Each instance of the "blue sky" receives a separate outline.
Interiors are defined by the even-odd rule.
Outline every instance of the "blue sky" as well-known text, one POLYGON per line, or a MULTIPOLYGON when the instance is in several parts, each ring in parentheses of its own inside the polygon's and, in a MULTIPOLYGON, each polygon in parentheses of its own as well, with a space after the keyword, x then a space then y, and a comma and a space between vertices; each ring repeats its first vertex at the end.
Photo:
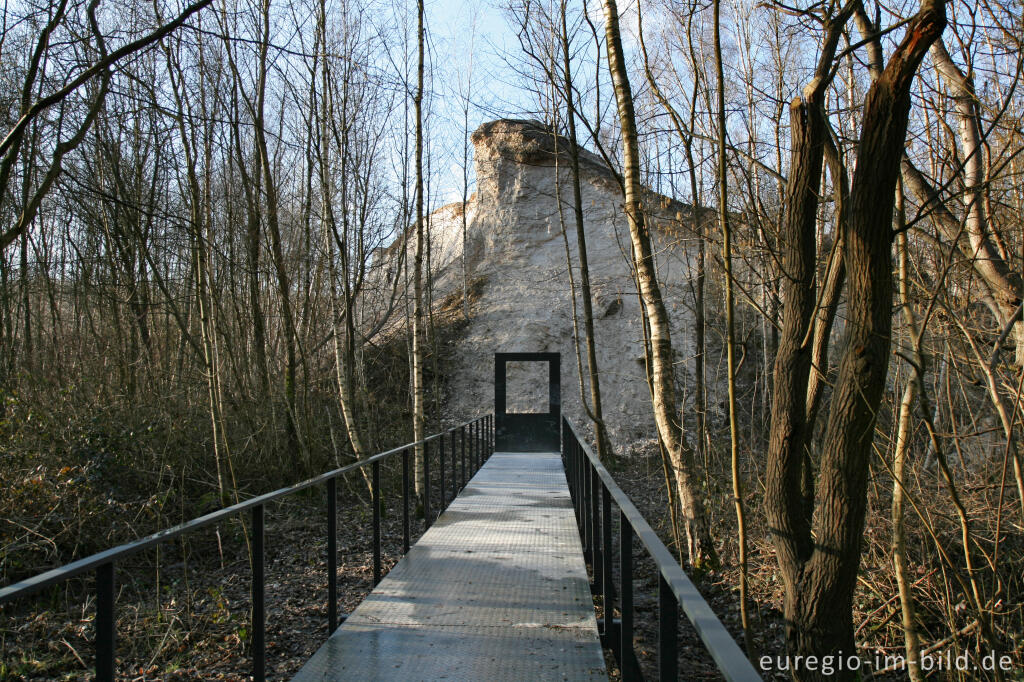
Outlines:
POLYGON ((531 107, 529 94, 514 84, 518 77, 506 62, 506 55, 518 60, 520 50, 519 43, 498 1, 446 0, 426 0, 427 22, 435 63, 435 77, 434 88, 438 96, 435 102, 433 129, 434 144, 445 148, 432 150, 439 165, 436 181, 441 184, 436 188, 440 203, 455 201, 461 196, 462 113, 459 92, 468 77, 472 76, 469 127, 471 131, 483 122, 501 117, 523 117, 531 107), (468 69, 472 49, 472 74, 468 69))
MULTIPOLYGON (((427 26, 432 46, 436 69, 434 87, 436 94, 433 127, 433 140, 445 149, 432 149, 441 171, 436 174, 437 193, 444 204, 461 198, 462 113, 459 86, 467 76, 470 51, 472 46, 472 105, 469 115, 469 127, 471 131, 481 123, 501 117, 522 118, 536 118, 531 112, 538 106, 534 95, 522 86, 520 77, 509 61, 516 63, 526 59, 501 0, 426 0, 427 26)), ((592 3, 591 10, 600 5, 592 3)))

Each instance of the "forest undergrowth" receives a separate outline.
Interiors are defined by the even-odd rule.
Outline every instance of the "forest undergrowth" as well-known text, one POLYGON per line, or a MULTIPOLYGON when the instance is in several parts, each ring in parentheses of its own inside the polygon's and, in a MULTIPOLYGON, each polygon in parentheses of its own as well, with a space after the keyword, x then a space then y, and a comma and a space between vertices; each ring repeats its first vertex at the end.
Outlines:
MULTIPOLYGON (((5 585, 218 509, 222 504, 210 460, 210 422, 200 396, 179 392, 130 401, 82 383, 62 389, 26 380, 6 397, 0 435, 0 585, 5 585)), ((117 563, 118 671, 126 679, 247 679, 251 669, 250 522, 247 515, 187 535, 117 563)), ((267 508, 267 650, 269 679, 288 679, 326 638, 326 505, 322 485, 267 508)), ((94 580, 91 573, 0 608, 0 680, 89 679, 92 669, 95 608, 94 580)), ((305 436, 309 458, 281 457, 288 447, 274 406, 236 403, 231 406, 233 489, 225 505, 267 492, 353 461, 327 371, 322 387, 310 386, 305 436)), ((410 440, 407 345, 402 337, 370 348, 364 385, 378 389, 361 397, 360 410, 375 453, 410 440)), ((358 470, 339 479, 339 612, 348 613, 372 588, 372 514, 368 484, 358 470)), ((382 467, 382 555, 385 571, 398 560, 402 541, 401 459, 393 456, 382 467)), ((459 330, 458 304, 442 307, 434 329, 439 346, 459 330)), ((423 529, 413 507, 413 542, 423 529)), ((431 395, 440 390, 432 371, 427 373, 431 395)), ((430 421, 432 434, 440 423, 436 413, 430 421)))
MULTIPOLYGON (((969 655, 976 662, 987 653, 979 640, 977 620, 960 591, 956 573, 944 564, 934 544, 939 541, 952 560, 962 566, 963 556, 958 551, 960 530, 944 499, 945 491, 933 470, 930 477, 920 476, 906 488, 928 523, 910 519, 907 536, 913 590, 924 650, 937 657, 969 655)), ((861 565, 854 601, 855 636, 861 658, 873 665, 903 652, 903 631, 889 545, 891 534, 891 476, 878 458, 873 465, 861 565)), ((743 473, 750 484, 747 494, 751 609, 757 657, 785 655, 783 591, 766 519, 757 500, 764 495, 759 484, 761 472, 751 466, 743 473)), ((727 469, 710 472, 711 493, 707 495, 722 564, 721 568, 692 576, 703 596, 742 647, 743 638, 739 612, 735 524, 727 469)), ((674 555, 680 556, 674 545, 663 471, 656 442, 637 445, 620 457, 613 476, 674 555)), ((1024 616, 1020 602, 1024 572, 1024 552, 1019 529, 1006 533, 998 553, 1002 563, 999 573, 1011 579, 1001 587, 1006 597, 996 605, 991 615, 1000 635, 1001 654, 1012 657, 1011 670, 1024 671, 1024 616)), ((648 679, 656 679, 657 625, 657 574, 651 561, 639 562, 637 573, 637 652, 648 679)), ((999 485, 967 470, 960 470, 962 497, 972 520, 978 546, 991 561, 994 542, 985 543, 983 538, 994 538, 997 518, 991 513, 999 485)), ((722 679, 693 629, 681 615, 679 639, 680 660, 690 679, 722 679)), ((870 669, 866 663, 864 679, 908 680, 905 670, 870 669)), ((763 671, 766 679, 790 680, 788 673, 763 671)), ((932 679, 957 679, 953 674, 936 671, 932 679)), ((988 679, 979 672, 968 673, 959 679, 988 679)), ((637 561, 644 555, 634 550, 637 561)))

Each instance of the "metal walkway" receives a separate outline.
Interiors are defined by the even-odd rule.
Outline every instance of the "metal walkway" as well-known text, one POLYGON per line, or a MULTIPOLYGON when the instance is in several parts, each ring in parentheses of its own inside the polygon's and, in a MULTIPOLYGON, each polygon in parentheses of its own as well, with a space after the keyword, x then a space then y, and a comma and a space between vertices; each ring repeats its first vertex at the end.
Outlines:
POLYGON ((419 541, 295 676, 294 680, 580 680, 607 679, 579 535, 560 456, 556 453, 524 453, 496 452, 419 541))

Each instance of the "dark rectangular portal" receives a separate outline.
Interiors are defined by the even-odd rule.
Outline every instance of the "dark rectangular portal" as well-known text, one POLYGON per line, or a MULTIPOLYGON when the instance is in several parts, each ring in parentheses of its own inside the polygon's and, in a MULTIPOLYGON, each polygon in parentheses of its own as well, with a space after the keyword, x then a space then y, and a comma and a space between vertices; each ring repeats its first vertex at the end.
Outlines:
POLYGON ((528 452, 551 452, 560 450, 559 418, 560 414, 560 353, 495 353, 495 448, 499 451, 528 452), (542 366, 538 368, 537 363, 547 364, 546 383, 542 366), (545 401, 545 382, 546 386, 546 406, 545 401))

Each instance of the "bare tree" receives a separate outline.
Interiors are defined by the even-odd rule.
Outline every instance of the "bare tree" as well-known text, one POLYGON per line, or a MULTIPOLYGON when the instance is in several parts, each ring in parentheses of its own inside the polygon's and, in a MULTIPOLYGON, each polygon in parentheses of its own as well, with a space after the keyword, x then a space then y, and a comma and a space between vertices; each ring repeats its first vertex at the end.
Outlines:
MULTIPOLYGON (((893 288, 891 270, 893 198, 910 107, 910 89, 919 64, 946 24, 944 2, 925 1, 910 22, 904 37, 867 95, 850 196, 843 215, 843 245, 848 281, 848 335, 831 401, 813 504, 804 496, 802 483, 807 439, 804 402, 810 365, 809 348, 802 342, 813 313, 814 216, 812 195, 819 182, 824 131, 819 86, 831 71, 833 49, 828 49, 852 12, 851 4, 826 19, 826 41, 813 82, 791 106, 794 158, 788 180, 789 214, 784 267, 788 275, 782 336, 775 368, 775 393, 768 467, 768 516, 786 589, 787 644, 791 653, 805 655, 847 655, 855 650, 851 614, 865 510, 868 463, 876 415, 888 371, 893 288)), ((819 679, 820 672, 804 670, 797 675, 800 679, 819 679)))
MULTIPOLYGON (((414 292, 412 330, 413 437, 417 443, 425 437, 425 425, 424 406, 425 401, 424 370, 426 355, 424 272, 425 241, 424 180, 423 164, 424 152, 423 123, 424 73, 424 51, 425 37, 423 0, 417 0, 417 83, 414 97, 415 119, 415 202, 416 206, 414 223, 415 239, 414 271, 413 276, 414 292)), ((415 450, 415 488, 422 507, 426 501, 424 497, 426 493, 425 447, 420 443, 415 450)))
POLYGON ((698 486, 691 447, 686 443, 679 421, 676 400, 672 344, 668 317, 657 278, 651 244, 642 207, 636 120, 631 89, 623 55, 616 0, 604 0, 607 57, 615 92, 622 132, 625 195, 624 206, 630 231, 633 260, 642 303, 650 326, 652 399, 659 436, 669 455, 676 478, 680 504, 684 519, 690 562, 697 568, 715 567, 717 556, 712 541, 703 499, 698 486))

